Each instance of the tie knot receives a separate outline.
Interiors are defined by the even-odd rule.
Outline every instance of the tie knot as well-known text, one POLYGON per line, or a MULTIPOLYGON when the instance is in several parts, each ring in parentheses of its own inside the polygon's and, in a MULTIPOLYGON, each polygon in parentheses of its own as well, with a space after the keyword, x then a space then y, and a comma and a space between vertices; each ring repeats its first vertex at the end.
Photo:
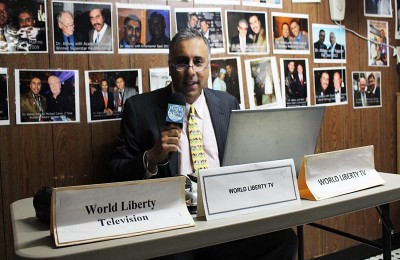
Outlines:
POLYGON ((191 115, 195 115, 195 109, 193 105, 190 105, 190 113, 191 115))

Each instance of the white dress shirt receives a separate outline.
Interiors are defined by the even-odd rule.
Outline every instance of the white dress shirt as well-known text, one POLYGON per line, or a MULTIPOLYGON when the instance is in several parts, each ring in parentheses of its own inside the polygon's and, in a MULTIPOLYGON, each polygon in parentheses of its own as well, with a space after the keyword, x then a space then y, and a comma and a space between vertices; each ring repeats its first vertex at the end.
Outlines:
POLYGON ((99 35, 99 38, 97 42, 97 44, 100 42, 104 34, 107 29, 107 25, 105 22, 104 25, 102 29, 98 32, 95 30, 94 30, 92 42, 95 43, 96 43, 96 39, 99 35))
MULTIPOLYGON (((203 138, 203 144, 209 168, 220 167, 218 148, 214 130, 213 127, 208 107, 205 98, 203 90, 198 99, 192 104, 196 111, 196 119, 200 129, 202 130, 203 138)), ((189 141, 188 134, 188 120, 190 109, 190 105, 186 103, 185 119, 183 123, 182 132, 179 144, 179 171, 180 175, 185 175, 190 174, 194 172, 193 166, 191 160, 189 141)))

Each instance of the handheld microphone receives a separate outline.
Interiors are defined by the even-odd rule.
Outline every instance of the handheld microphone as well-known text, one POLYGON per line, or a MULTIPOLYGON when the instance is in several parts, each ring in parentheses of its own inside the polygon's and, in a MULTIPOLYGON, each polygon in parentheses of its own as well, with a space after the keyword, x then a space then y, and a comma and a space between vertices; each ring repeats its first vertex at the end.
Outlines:
POLYGON ((168 108, 166 118, 166 123, 169 124, 171 123, 179 125, 181 129, 182 128, 185 115, 186 102, 186 98, 183 94, 179 92, 174 92, 170 97, 170 99, 168 103, 168 108))

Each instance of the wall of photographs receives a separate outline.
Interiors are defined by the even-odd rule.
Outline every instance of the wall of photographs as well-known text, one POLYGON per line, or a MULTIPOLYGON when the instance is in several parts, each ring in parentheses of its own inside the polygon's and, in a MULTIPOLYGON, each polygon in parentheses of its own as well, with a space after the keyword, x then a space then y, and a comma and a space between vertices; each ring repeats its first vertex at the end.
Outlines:
MULTIPOLYGON (((2 202, 0 208, 2 219, 0 243, 0 259, 12 259, 13 249, 12 234, 8 206, 13 201, 34 195, 41 185, 63 186, 106 182, 107 160, 114 147, 125 100, 131 96, 161 88, 170 82, 168 70, 168 44, 171 37, 181 28, 192 27, 202 32, 211 44, 209 88, 230 93, 238 99, 242 109, 269 109, 279 107, 308 106, 327 106, 316 152, 324 152, 373 144, 375 148, 375 166, 378 171, 396 172, 396 129, 395 98, 399 82, 393 50, 388 44, 395 46, 400 38, 400 26, 398 12, 399 0, 382 0, 379 5, 373 0, 346 1, 346 17, 339 26, 330 20, 328 1, 311 0, 265 1, 244 0, 140 1, 102 1, 0 0, 0 136, 0 170, 2 202), (368 38, 369 42, 346 30, 353 30, 368 38)), ((379 216, 372 210, 324 221, 323 223, 373 239, 380 235, 379 216), (362 222, 364 229, 355 222, 362 222)), ((306 259, 355 245, 355 243, 306 227, 306 259)), ((393 204, 392 214, 400 214, 400 205, 393 204)), ((400 228, 400 220, 395 219, 395 226, 400 228)))

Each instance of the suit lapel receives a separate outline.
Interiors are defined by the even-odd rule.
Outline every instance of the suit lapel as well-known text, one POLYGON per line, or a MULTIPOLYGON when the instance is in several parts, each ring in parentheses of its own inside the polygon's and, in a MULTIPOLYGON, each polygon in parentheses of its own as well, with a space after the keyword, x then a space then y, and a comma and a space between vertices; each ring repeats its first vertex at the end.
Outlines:
POLYGON ((228 123, 227 118, 223 109, 220 104, 221 104, 219 98, 210 91, 208 89, 204 89, 204 92, 207 104, 209 110, 214 131, 216 138, 218 149, 220 163, 222 163, 223 158, 223 154, 225 146, 228 123))

